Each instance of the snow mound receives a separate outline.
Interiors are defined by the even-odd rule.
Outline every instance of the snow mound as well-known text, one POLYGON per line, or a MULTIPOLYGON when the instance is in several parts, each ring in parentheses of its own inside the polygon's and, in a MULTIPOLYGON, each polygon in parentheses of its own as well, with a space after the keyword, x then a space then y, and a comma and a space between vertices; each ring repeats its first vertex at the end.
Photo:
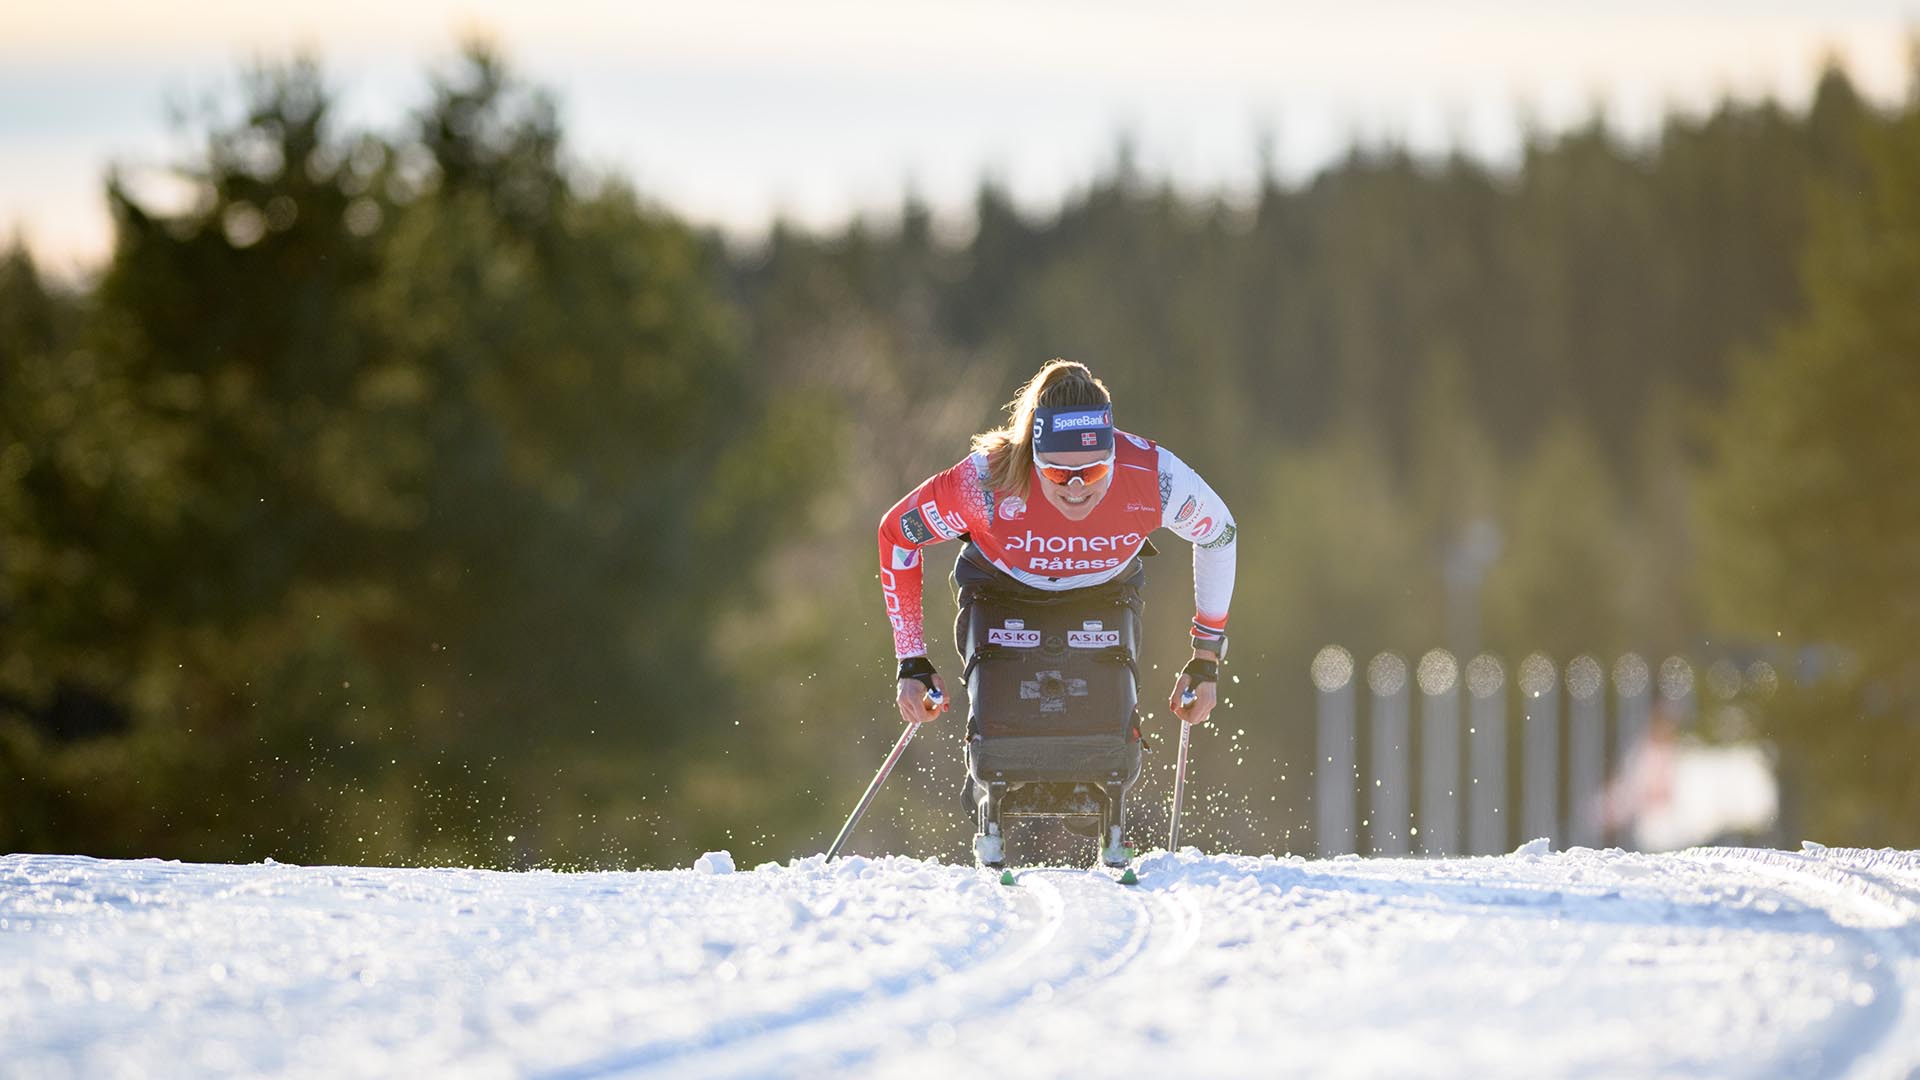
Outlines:
POLYGON ((730 852, 723 850, 705 853, 694 862, 693 869, 698 873, 712 875, 730 874, 735 872, 735 866, 730 852))

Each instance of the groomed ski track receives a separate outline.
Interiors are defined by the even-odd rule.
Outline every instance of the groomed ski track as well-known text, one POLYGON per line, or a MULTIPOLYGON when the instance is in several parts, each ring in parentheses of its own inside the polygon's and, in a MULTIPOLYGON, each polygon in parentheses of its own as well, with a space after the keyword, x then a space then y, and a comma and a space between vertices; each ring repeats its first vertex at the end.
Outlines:
POLYGON ((26 855, 0 857, 0 1076, 403 1075, 518 1076, 1076 1076, 1119 1069, 1132 1075, 1335 1076, 1913 1076, 1920 1067, 1920 853, 1814 848, 1799 852, 1712 848, 1657 855, 1530 846, 1506 857, 1438 860, 1302 859, 1155 853, 1138 862, 1142 884, 1125 888, 1099 870, 1026 869, 1009 888, 987 872, 902 858, 808 859, 741 872, 551 873, 191 865, 26 855))
MULTIPOLYGON (((1017 884, 1009 888, 1009 932, 996 949, 961 968, 936 968, 878 995, 836 1002, 853 1008, 822 1008, 802 1025, 746 1024, 744 1040, 715 1042, 665 1055, 663 1075, 707 1076, 782 1075, 792 1062, 804 1061, 824 1075, 843 1075, 883 1056, 903 1032, 919 1035, 932 1047, 957 1047, 970 1038, 996 1039, 995 1026, 1030 1001, 1043 1001, 1054 1009, 1098 1011, 1107 981, 1138 965, 1162 966, 1173 963, 1190 943, 1199 918, 1167 896, 1123 887, 1096 870, 1029 869, 1016 872, 1017 884)), ((560 1075, 581 1077, 618 1074, 655 1055, 647 1050, 637 1055, 620 1055, 560 1075)), ((997 875, 982 875, 997 890, 997 875)))

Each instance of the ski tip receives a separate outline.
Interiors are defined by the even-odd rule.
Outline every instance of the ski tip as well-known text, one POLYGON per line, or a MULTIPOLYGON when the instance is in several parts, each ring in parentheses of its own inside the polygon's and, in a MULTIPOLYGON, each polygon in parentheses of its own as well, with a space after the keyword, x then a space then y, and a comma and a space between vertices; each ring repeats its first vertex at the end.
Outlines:
POLYGON ((1124 885, 1134 885, 1138 884, 1138 879, 1133 869, 1129 867, 1118 879, 1118 883, 1124 885))
POLYGON ((1006 886, 1011 886, 1015 884, 1015 878, 1013 873, 1010 869, 1003 871, 999 878, 999 883, 1006 886))

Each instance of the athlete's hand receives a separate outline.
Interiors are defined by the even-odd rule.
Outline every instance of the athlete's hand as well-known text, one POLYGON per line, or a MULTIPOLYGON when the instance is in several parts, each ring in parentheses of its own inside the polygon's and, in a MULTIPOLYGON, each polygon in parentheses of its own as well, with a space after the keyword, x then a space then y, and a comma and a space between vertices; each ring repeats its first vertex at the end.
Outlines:
POLYGON ((1168 702, 1170 710, 1186 724, 1202 724, 1206 722, 1217 701, 1217 682, 1213 680, 1201 680, 1196 683, 1189 674, 1182 672, 1177 678, 1168 702), (1183 704, 1183 699, 1190 690, 1193 696, 1190 704, 1183 704))
POLYGON ((943 678, 935 673, 931 677, 934 689, 931 693, 920 679, 911 677, 899 679, 897 685, 897 703, 901 717, 906 723, 915 724, 933 720, 950 707, 945 695, 943 678))

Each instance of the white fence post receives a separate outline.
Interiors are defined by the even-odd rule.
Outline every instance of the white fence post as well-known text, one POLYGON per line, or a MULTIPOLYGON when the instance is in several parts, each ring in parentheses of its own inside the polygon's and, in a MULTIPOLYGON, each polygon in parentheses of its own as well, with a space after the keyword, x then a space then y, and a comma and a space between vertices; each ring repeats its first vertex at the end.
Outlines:
POLYGON ((1646 662, 1639 654, 1630 652, 1618 658, 1613 667, 1612 676, 1615 692, 1615 724, 1616 746, 1614 756, 1616 763, 1625 761, 1645 733, 1649 710, 1650 671, 1646 662))
POLYGON ((1458 665, 1452 654, 1443 649, 1434 649, 1422 656, 1417 669, 1417 681, 1422 693, 1421 727, 1422 767, 1418 850, 1431 855, 1450 855, 1460 851, 1459 796, 1461 769, 1459 685, 1458 665))
POLYGON ((1316 783, 1317 818, 1315 836, 1320 855, 1329 856, 1353 852, 1356 846, 1355 823, 1355 801, 1356 769, 1354 663, 1351 654, 1337 645, 1325 646, 1314 658, 1311 673, 1318 692, 1316 783))
POLYGON ((1507 799, 1505 672, 1500 660, 1490 654, 1480 654, 1467 664, 1466 681, 1471 701, 1469 840, 1471 853, 1482 855, 1501 854, 1508 850, 1507 799))
POLYGON ((1534 653, 1521 661, 1517 676, 1524 716, 1523 827, 1522 841, 1540 838, 1559 839, 1563 837, 1559 822, 1560 750, 1557 670, 1553 662, 1541 653, 1534 653))
POLYGON ((1569 748, 1568 787, 1572 844, 1598 848, 1603 841, 1599 818, 1599 802, 1605 781, 1605 675, 1600 663, 1590 656, 1582 655, 1569 662, 1565 680, 1569 697, 1569 748))
POLYGON ((1386 651, 1375 656, 1367 667, 1367 681, 1371 696, 1371 775, 1368 824, 1371 851, 1377 854, 1402 857, 1409 852, 1410 802, 1408 675, 1406 664, 1398 655, 1386 651))
POLYGON ((1672 709, 1674 721, 1684 724, 1697 716, 1697 698, 1695 694, 1695 674, 1692 665, 1681 656, 1670 656, 1661 663, 1658 680, 1660 697, 1672 709))

